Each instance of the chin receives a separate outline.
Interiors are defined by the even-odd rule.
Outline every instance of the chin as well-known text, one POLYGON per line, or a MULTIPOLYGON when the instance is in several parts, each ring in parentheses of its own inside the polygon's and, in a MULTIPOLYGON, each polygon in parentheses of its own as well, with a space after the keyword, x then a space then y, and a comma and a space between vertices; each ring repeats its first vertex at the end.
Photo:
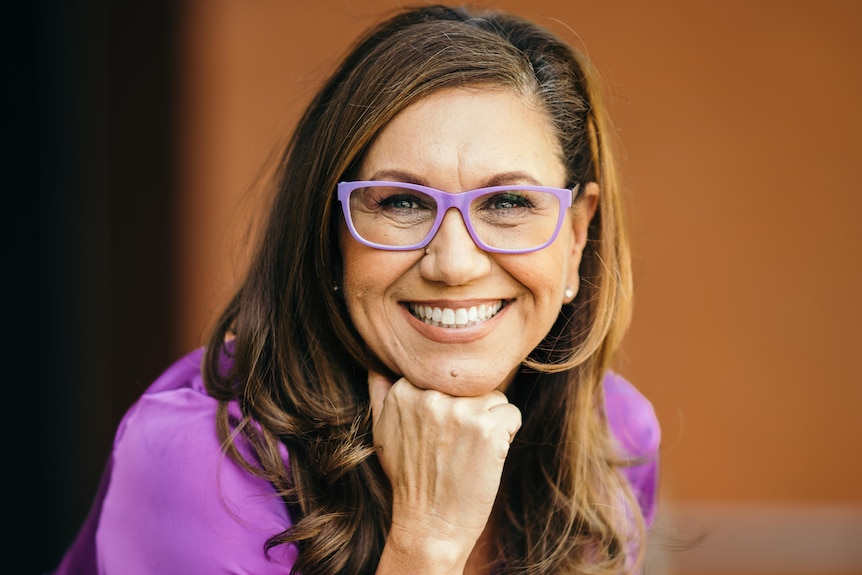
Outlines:
POLYGON ((422 375, 416 374, 415 378, 405 375, 407 379, 417 387, 424 389, 434 390, 449 395, 459 397, 470 397, 483 395, 496 390, 504 393, 513 379, 518 370, 519 365, 508 372, 474 373, 469 370, 455 366, 444 370, 433 372, 425 371, 422 375))

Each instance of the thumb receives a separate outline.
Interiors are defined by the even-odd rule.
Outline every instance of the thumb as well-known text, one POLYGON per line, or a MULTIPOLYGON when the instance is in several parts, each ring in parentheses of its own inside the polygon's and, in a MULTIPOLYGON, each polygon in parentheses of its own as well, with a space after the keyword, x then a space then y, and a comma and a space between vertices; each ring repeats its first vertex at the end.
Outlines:
POLYGON ((368 383, 370 402, 372 410, 373 423, 378 420, 382 412, 384 400, 389 390, 392 386, 392 382, 385 376, 373 370, 369 370, 368 375, 368 383))

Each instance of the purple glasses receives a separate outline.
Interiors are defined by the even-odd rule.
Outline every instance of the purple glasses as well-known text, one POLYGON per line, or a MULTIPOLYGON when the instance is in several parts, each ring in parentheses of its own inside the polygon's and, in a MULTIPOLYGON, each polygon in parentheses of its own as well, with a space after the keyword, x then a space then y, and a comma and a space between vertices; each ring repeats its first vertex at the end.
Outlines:
POLYGON ((350 232, 357 241, 370 247, 386 250, 413 250, 426 246, 436 234, 448 209, 454 207, 460 212, 470 235, 477 246, 488 252, 518 254, 540 250, 553 242, 561 228, 566 209, 572 206, 579 186, 569 189, 519 185, 495 186, 457 193, 450 193, 417 184, 383 181, 353 181, 338 183, 337 193, 350 232))

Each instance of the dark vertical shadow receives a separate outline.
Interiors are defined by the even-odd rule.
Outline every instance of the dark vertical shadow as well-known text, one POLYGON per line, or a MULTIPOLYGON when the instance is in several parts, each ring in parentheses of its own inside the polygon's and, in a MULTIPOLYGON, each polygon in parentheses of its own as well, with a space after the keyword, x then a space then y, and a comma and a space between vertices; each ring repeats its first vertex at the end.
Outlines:
POLYGON ((35 557, 22 562, 39 574, 54 567, 88 512, 119 419, 143 389, 169 363, 174 318, 171 281, 175 193, 175 128, 177 3, 168 1, 130 3, 105 0, 40 1, 36 24, 36 119, 31 128, 37 139, 33 189, 39 200, 15 221, 27 220, 26 241, 37 243, 39 284, 25 300, 34 322, 38 316, 38 333, 25 347, 38 350, 25 373, 34 392, 29 434, 38 435, 39 448, 25 463, 39 474, 25 489, 37 521, 35 557))

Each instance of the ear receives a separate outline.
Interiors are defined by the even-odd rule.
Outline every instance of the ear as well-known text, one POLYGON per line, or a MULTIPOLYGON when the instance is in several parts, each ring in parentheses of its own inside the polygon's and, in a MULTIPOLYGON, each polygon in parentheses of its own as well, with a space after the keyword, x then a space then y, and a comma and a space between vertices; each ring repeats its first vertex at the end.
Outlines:
MULTIPOLYGON (((571 223, 573 230, 573 240, 568 272, 568 285, 573 288, 576 295, 579 284, 579 268, 583 250, 588 239, 588 231, 589 225, 598 208, 600 188, 596 182, 588 182, 575 204, 571 210, 571 223)), ((568 302, 572 300, 567 297, 568 302)))
POLYGON ((588 238, 588 227, 597 210, 600 192, 600 186, 595 182, 588 182, 580 196, 573 207, 573 214, 572 223, 575 233, 575 243, 579 253, 582 252, 588 238))

